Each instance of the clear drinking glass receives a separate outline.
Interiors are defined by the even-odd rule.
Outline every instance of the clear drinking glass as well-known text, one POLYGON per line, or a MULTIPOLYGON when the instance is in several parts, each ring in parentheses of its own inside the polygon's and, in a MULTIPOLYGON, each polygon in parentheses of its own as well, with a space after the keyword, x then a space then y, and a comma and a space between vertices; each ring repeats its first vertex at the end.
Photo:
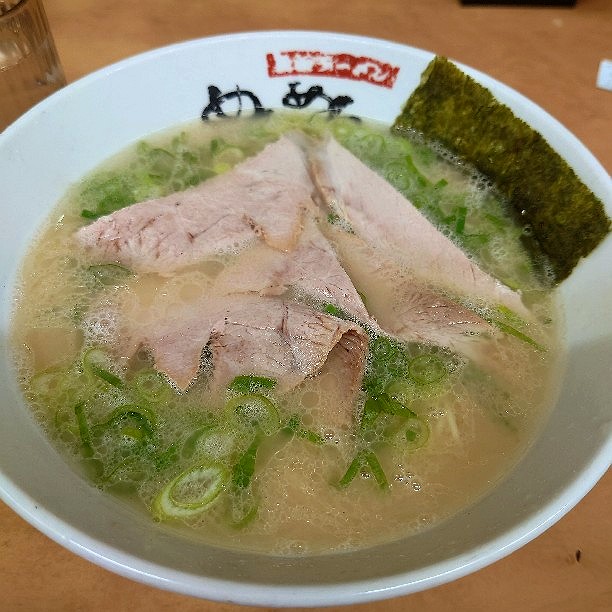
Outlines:
POLYGON ((65 77, 55 47, 41 0, 0 0, 0 131, 40 100, 66 84, 65 77))

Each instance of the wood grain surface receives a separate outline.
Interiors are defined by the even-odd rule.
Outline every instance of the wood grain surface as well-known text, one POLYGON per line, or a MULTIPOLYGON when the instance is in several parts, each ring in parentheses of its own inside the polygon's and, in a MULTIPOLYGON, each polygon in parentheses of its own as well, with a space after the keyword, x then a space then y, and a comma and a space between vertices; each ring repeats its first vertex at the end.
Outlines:
MULTIPOLYGON (((523 93, 563 123, 591 150, 608 171, 612 173, 612 92, 596 89, 596 76, 600 60, 612 57, 612 0, 579 0, 574 8, 462 6, 458 0, 356 0, 334 3, 327 0, 181 0, 176 2, 124 0, 45 0, 46 10, 69 82, 98 68, 140 52, 179 41, 230 32, 278 29, 306 29, 345 32, 384 38, 436 52, 483 71, 523 93)), ((612 475, 609 471, 584 500, 548 531, 508 557, 470 576, 425 592, 381 602, 327 609, 347 612, 383 611, 456 612, 470 611, 521 612, 608 612, 612 610, 612 475)), ((121 611, 242 612, 259 609, 192 599, 130 581, 87 562, 49 540, 0 502, 0 612, 121 611)))

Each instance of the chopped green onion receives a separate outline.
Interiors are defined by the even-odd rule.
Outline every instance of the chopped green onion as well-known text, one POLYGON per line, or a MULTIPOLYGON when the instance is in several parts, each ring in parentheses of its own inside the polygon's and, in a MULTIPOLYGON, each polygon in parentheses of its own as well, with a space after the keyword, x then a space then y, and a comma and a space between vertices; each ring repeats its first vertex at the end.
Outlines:
POLYGON ((103 380, 109 384, 118 388, 123 388, 123 382, 120 378, 103 366, 109 365, 110 360, 106 352, 99 348, 94 347, 87 350, 83 357, 83 364, 84 370, 103 380))
POLYGON ((176 162, 175 156, 167 150, 160 148, 151 148, 148 152, 148 173, 151 178, 162 180, 166 180, 171 177, 175 168, 176 162))
POLYGON ((393 339, 383 336, 378 336, 369 344, 370 362, 362 385, 364 390, 371 396, 376 396, 381 394, 392 380, 405 376, 406 371, 410 358, 408 348, 404 345, 393 339))
POLYGON ((463 206, 455 207, 455 233, 461 236, 464 232, 467 213, 467 208, 463 206))
POLYGON ((415 416, 415 417, 408 419, 406 424, 405 437, 408 449, 415 450, 425 445, 429 437, 429 427, 425 421, 415 416))
POLYGON ((137 426, 125 425, 121 429, 121 435, 125 438, 131 439, 134 443, 142 443, 148 438, 147 434, 143 430, 143 429, 137 426))
POLYGON ((389 486, 385 473, 375 453, 371 450, 363 451, 359 451, 338 483, 338 488, 346 488, 360 472, 363 467, 367 466, 381 489, 387 489, 389 486))
POLYGON ((326 303, 324 306, 324 310, 326 313, 341 319, 346 319, 346 315, 343 310, 330 303, 326 303))
POLYGON ((321 445, 325 443, 325 439, 319 434, 311 430, 304 428, 300 428, 294 433, 298 437, 304 439, 314 444, 321 445))
POLYGON ((338 484, 339 488, 346 488, 354 479, 359 473, 363 466, 365 458, 363 451, 359 451, 349 466, 347 470, 340 480, 338 484))
POLYGON ((277 409, 270 399, 260 394, 249 394, 235 397, 229 400, 226 405, 226 410, 233 420, 237 420, 240 424, 260 429, 267 435, 272 435, 280 429, 280 417, 277 409))
POLYGON ((410 174, 414 176, 419 187, 427 187, 430 183, 426 176, 422 174, 415 164, 411 156, 406 154, 405 161, 406 167, 410 174))
POLYGON ((251 375, 241 375, 234 378, 227 388, 238 393, 247 394, 257 393, 263 390, 270 390, 274 389, 277 383, 274 379, 266 377, 251 375))
POLYGON ((546 348, 526 334, 516 328, 519 326, 528 325, 521 318, 521 317, 505 306, 496 306, 492 314, 487 313, 482 317, 492 325, 498 328, 502 332, 513 336, 540 351, 545 352, 546 348))
POLYGON ((371 133, 373 134, 367 134, 360 139, 360 145, 364 151, 371 155, 382 155, 386 148, 386 140, 382 134, 371 133))
POLYGON ((145 370, 137 374, 132 380, 132 384, 135 390, 140 397, 145 400, 152 403, 159 403, 167 400, 172 393, 172 388, 168 382, 162 374, 154 370, 145 370))
POLYGON ((36 397, 46 397, 57 393, 61 389, 63 380, 66 378, 66 372, 56 368, 52 368, 44 371, 39 372, 31 377, 28 388, 30 394, 36 397))
POLYGON ((213 169, 218 175, 229 170, 244 158, 244 154, 241 148, 235 146, 226 144, 223 148, 218 148, 213 152, 211 147, 211 151, 213 154, 213 169))
POLYGON ((489 242, 490 238, 487 234, 478 233, 480 234, 465 234, 460 237, 462 245, 467 249, 473 251, 471 252, 476 252, 489 242))
POLYGON ((532 346, 538 350, 542 352, 546 351, 546 348, 533 339, 522 332, 500 321, 492 321, 492 324, 499 328, 503 332, 509 335, 511 335, 524 342, 532 346))
POLYGON ((406 418, 412 418, 416 416, 414 412, 395 399, 394 399, 387 394, 383 393, 375 399, 380 412, 384 412, 390 414, 406 418))
POLYGON ((387 394, 384 393, 376 397, 369 397, 365 402, 360 424, 361 430, 366 430, 371 429, 381 413, 407 418, 416 417, 415 413, 398 401, 387 394))
POLYGON ((243 529, 255 519, 257 515, 259 507, 259 502, 254 496, 252 490, 248 489, 239 489, 231 492, 229 496, 230 505, 228 509, 229 521, 231 526, 236 529, 243 529))
POLYGON ((368 430, 372 429, 381 412, 379 405, 375 398, 369 397, 365 402, 360 422, 360 426, 361 430, 368 430))
POLYGON ((261 443, 262 439, 260 436, 256 436, 252 443, 239 459, 232 471, 232 485, 237 488, 244 489, 248 487, 254 474, 257 452, 261 443))
POLYGON ((184 443, 181 455, 186 458, 193 456, 196 452, 217 459, 229 456, 236 446, 236 437, 234 433, 224 428, 211 425, 207 425, 196 430, 184 443))
MULTIPOLYGON (((155 433, 156 421, 155 416, 151 411, 146 408, 137 406, 133 404, 121 406, 111 412, 106 421, 95 426, 94 431, 99 432, 103 432, 109 429, 121 426, 121 432, 129 432, 130 428, 138 430, 143 438, 152 438, 155 433)), ((129 433, 124 434, 129 436, 129 433)))
POLYGON ((435 355, 431 354, 424 354, 416 357, 410 361, 408 368, 408 375, 416 382, 422 385, 431 384, 440 380, 448 374, 445 366, 441 359, 435 355))
POLYGON ((507 222, 499 216, 489 213, 485 213, 484 216, 491 224, 495 226, 498 230, 506 228, 507 222))
POLYGON ((231 526, 237 529, 243 529, 255 519, 259 509, 258 505, 255 501, 251 506, 244 508, 237 508, 239 509, 232 508, 231 515, 231 526))
POLYGON ((388 489, 389 485, 386 476, 382 467, 376 455, 373 451, 369 451, 365 453, 365 459, 369 467, 371 472, 378 484, 381 489, 388 489))
POLYGON ((81 202, 89 205, 93 204, 93 207, 84 207, 81 212, 82 217, 88 219, 96 219, 101 216, 109 214, 128 205, 132 204, 136 201, 134 194, 131 178, 122 174, 111 174, 105 173, 95 177, 88 182, 80 195, 81 202))
POLYGON ((181 455, 186 458, 191 458, 195 452, 197 446, 200 440, 206 433, 211 431, 214 427, 213 425, 206 425, 195 430, 185 441, 182 448, 181 455))
POLYGON ((211 140, 209 148, 212 155, 215 155, 225 148, 227 144, 225 140, 221 138, 215 138, 211 140))
POLYGON ((83 402, 79 402, 74 408, 74 410, 77 422, 82 445, 82 452, 85 457, 92 457, 94 453, 91 441, 91 432, 85 413, 85 406, 83 402))
POLYGON ((384 392, 404 406, 411 405, 418 396, 418 388, 412 380, 404 378, 394 379, 386 388, 384 392))
POLYGON ((139 457, 134 455, 132 455, 119 462, 107 473, 101 475, 100 479, 100 483, 104 483, 108 484, 120 480, 118 477, 121 473, 126 471, 131 466, 135 464, 140 466, 139 457))
POLYGON ((448 181, 445 179, 443 178, 439 180, 433 185, 434 189, 440 189, 448 185, 448 181))
POLYGON ((322 436, 315 432, 305 428, 301 427, 301 421, 298 415, 292 415, 285 425, 284 430, 288 433, 293 434, 300 438, 305 439, 315 444, 324 444, 325 440, 322 436))
POLYGON ((179 455, 176 443, 170 445, 166 450, 153 456, 153 461, 157 470, 160 471, 166 468, 172 464, 177 460, 179 455))
POLYGON ((158 519, 177 518, 186 518, 194 516, 205 510, 219 495, 229 480, 229 473, 221 464, 213 462, 206 462, 192 467, 183 472, 168 483, 160 492, 153 502, 153 510, 158 519))
POLYGON ((93 220, 97 219, 105 213, 99 212, 95 212, 88 209, 83 209, 81 212, 81 217, 82 217, 89 220, 93 220))

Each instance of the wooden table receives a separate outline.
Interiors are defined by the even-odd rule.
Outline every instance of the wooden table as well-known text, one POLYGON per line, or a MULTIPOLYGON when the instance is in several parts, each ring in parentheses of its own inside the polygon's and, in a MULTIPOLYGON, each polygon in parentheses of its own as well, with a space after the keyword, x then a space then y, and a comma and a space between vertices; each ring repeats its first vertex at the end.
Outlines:
MULTIPOLYGON (((608 171, 612 173, 612 92, 595 88, 597 69, 602 58, 612 59, 612 2, 608 0, 579 0, 574 9, 542 7, 462 7, 457 0, 355 0, 338 4, 325 0, 251 0, 182 0, 175 2, 124 0, 44 0, 68 81, 72 81, 100 67, 148 49, 187 39, 229 32, 268 29, 306 29, 338 31, 385 38, 442 54, 486 72, 528 96, 568 127, 595 155, 608 171)), ((336 608, 342 610, 445 612, 479 611, 512 612, 591 612, 612 610, 612 473, 607 474, 581 504, 548 531, 512 555, 471 576, 422 593, 373 604, 336 608)), ((165 592, 124 579, 75 556, 40 534, 0 503, 0 612, 145 611, 169 610, 213 612, 238 612, 258 609, 204 601, 165 592)))

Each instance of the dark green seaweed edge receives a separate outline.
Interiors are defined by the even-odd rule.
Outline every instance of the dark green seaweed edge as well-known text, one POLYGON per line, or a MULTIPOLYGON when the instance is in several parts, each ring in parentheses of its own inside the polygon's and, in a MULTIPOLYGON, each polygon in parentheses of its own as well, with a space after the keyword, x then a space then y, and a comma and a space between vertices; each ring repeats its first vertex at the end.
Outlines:
POLYGON ((437 55, 423 72, 421 81, 394 122, 393 131, 405 135, 419 134, 430 142, 436 142, 475 168, 494 183, 501 196, 507 200, 510 210, 524 230, 525 244, 535 262, 552 273, 551 283, 558 283, 568 277, 581 258, 586 256, 610 233, 610 221, 605 212, 603 204, 579 178, 568 164, 547 142, 543 136, 513 114, 510 108, 497 101, 491 92, 464 73, 448 59, 437 55))

